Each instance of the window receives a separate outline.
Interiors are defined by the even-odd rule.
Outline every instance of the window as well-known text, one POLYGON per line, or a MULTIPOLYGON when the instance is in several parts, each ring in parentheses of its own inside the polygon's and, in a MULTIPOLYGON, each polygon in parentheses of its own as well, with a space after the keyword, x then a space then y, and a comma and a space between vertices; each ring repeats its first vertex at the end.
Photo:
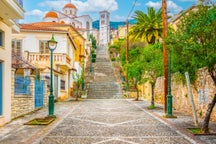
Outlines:
POLYGON ((0 32, 0 46, 4 46, 4 33, 1 29, 0 32))
POLYGON ((61 86, 60 84, 61 90, 65 90, 65 81, 63 80, 59 81, 61 82, 61 86))
POLYGON ((47 83, 47 88, 50 88, 50 77, 46 75, 45 77, 44 77, 47 83))
POLYGON ((106 17, 105 16, 103 13, 101 16, 102 19, 106 17))
POLYGON ((49 53, 48 42, 49 41, 41 40, 39 41, 40 53, 44 54, 49 53))
POLYGON ((101 25, 104 25, 105 23, 105 21, 103 19, 101 22, 101 25))
POLYGON ((12 40, 12 53, 14 53, 20 56, 21 56, 22 50, 22 40, 12 40))

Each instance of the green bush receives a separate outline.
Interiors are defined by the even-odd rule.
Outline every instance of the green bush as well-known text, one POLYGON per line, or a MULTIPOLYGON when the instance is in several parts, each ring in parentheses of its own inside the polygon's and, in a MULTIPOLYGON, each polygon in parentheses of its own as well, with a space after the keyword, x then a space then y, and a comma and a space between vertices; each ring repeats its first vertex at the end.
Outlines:
POLYGON ((96 54, 94 53, 92 53, 92 58, 96 58, 96 54))
POLYGON ((95 52, 95 50, 91 50, 91 54, 94 54, 95 52))
POLYGON ((112 56, 111 61, 115 61, 117 59, 113 57, 112 56))
POLYGON ((92 58, 92 63, 95 63, 96 61, 96 59, 94 58, 92 58))

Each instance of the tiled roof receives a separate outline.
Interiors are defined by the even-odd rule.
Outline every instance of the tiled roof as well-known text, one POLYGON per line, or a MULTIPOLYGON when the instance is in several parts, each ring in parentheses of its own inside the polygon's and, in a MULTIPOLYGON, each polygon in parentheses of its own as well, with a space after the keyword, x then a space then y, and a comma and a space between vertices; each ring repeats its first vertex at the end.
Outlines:
POLYGON ((40 31, 52 31, 67 32, 64 30, 56 28, 52 28, 51 26, 61 25, 65 25, 66 24, 62 24, 53 22, 40 22, 36 23, 26 24, 21 24, 21 30, 25 30, 40 31))

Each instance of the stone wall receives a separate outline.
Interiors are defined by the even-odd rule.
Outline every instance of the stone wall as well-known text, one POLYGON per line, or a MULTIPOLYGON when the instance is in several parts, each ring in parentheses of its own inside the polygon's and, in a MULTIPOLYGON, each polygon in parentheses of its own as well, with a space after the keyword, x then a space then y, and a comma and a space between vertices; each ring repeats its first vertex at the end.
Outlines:
MULTIPOLYGON (((11 100, 11 118, 13 119, 20 116, 24 115, 31 112, 35 110, 35 106, 34 102, 35 96, 34 98, 35 90, 35 83, 34 76, 30 76, 30 82, 31 80, 30 87, 30 95, 16 95, 14 92, 14 69, 12 72, 12 79, 11 84, 12 86, 11 91, 12 89, 11 100)), ((44 106, 47 106, 48 102, 48 94, 46 85, 46 81, 44 84, 44 106)))
MULTIPOLYGON (((213 97, 216 92, 216 89, 212 80, 210 76, 206 70, 205 69, 201 69, 198 73, 198 78, 193 86, 191 84, 191 88, 195 105, 198 118, 199 117, 200 117, 204 118, 208 105, 212 100, 213 97)), ((187 84, 184 84, 178 80, 177 80, 176 76, 172 76, 172 86, 173 105, 173 109, 175 110, 192 114, 192 112, 188 91, 187 84)), ((155 90, 155 102, 162 104, 164 103, 164 77, 159 77, 157 80, 155 90)), ((151 95, 149 95, 151 89, 147 86, 146 85, 143 94, 144 98, 150 100, 151 95)), ((211 121, 216 121, 216 108, 215 106, 211 115, 211 121)))

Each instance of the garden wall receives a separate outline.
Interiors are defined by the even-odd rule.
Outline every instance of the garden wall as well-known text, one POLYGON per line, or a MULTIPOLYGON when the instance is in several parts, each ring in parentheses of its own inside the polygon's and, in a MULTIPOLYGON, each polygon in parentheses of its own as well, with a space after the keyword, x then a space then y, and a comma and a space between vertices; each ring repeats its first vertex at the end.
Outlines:
MULTIPOLYGON (((212 100, 213 97, 216 92, 216 89, 213 82, 211 78, 208 74, 207 70, 201 69, 198 73, 198 78, 195 83, 195 85, 191 85, 192 92, 195 105, 197 114, 200 117, 204 118, 208 105, 212 100)), ((175 76, 172 76, 172 86, 173 105, 173 109, 175 110, 192 114, 192 111, 189 97, 188 93, 187 84, 184 84, 178 80, 175 76)), ((156 82, 155 93, 155 102, 157 103, 164 104, 164 77, 159 77, 156 82)), ((141 90, 144 98, 150 100, 151 98, 151 87, 147 84, 145 84, 141 90)), ((216 108, 215 106, 211 115, 211 121, 216 121, 216 108)))

